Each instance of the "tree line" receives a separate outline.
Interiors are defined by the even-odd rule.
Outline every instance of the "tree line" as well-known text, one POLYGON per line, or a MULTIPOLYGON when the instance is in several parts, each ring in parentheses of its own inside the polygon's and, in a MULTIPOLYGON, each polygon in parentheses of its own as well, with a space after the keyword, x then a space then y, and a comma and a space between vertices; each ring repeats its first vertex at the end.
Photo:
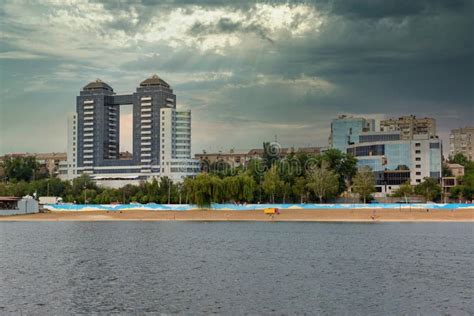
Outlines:
MULTIPOLYGON (((318 156, 304 153, 292 153, 282 159, 277 151, 265 151, 263 159, 251 159, 245 166, 233 167, 222 161, 208 164, 206 171, 193 178, 186 178, 182 183, 175 183, 166 177, 134 185, 130 184, 117 189, 100 187, 87 175, 82 175, 72 181, 63 181, 54 177, 35 178, 35 173, 39 174, 39 167, 33 157, 13 158, 2 164, 3 173, 0 185, 0 196, 22 196, 29 195, 62 197, 63 202, 104 204, 113 203, 192 203, 202 206, 206 206, 212 203, 289 203, 328 202, 332 201, 351 188, 351 192, 358 194, 362 202, 368 202, 375 191, 375 177, 369 168, 357 168, 357 159, 336 149, 329 149, 318 156)), ((474 163, 457 154, 450 162, 464 164, 466 172, 458 181, 458 185, 451 190, 451 197, 471 199, 474 193, 474 163)), ((420 194, 430 201, 438 201, 441 196, 441 188, 436 180, 428 178, 418 185, 403 184, 392 196, 404 197, 420 194)))

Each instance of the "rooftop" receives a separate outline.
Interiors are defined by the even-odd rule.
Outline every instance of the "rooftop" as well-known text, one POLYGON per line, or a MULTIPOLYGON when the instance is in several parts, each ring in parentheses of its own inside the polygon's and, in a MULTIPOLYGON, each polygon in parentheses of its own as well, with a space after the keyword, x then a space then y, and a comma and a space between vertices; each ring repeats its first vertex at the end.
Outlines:
POLYGON ((107 84, 100 79, 96 79, 95 81, 91 82, 85 86, 84 86, 83 90, 95 90, 102 89, 106 90, 113 91, 112 87, 107 84))
POLYGON ((159 86, 163 86, 167 88, 170 88, 169 84, 155 74, 140 83, 141 88, 142 87, 159 86))

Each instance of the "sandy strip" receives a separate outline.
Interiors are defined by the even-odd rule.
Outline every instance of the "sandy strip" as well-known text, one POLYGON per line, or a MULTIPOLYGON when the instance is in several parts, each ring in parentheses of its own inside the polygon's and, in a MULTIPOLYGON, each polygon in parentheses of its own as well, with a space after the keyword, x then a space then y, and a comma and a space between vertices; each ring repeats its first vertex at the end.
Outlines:
POLYGON ((474 210, 470 209, 460 210, 451 210, 401 209, 379 209, 375 210, 365 209, 352 209, 348 210, 338 209, 293 209, 289 210, 281 210, 279 215, 271 216, 264 214, 262 210, 241 211, 213 210, 167 211, 128 210, 122 211, 77 211, 56 212, 10 216, 0 216, 0 221, 125 221, 303 221, 326 222, 448 222, 474 222, 474 210))

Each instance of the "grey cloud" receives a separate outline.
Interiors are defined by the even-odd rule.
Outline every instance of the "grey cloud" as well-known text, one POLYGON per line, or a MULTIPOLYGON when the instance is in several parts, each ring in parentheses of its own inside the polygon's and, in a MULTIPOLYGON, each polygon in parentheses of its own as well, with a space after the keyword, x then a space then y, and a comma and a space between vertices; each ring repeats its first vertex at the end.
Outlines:
POLYGON ((197 36, 213 34, 226 34, 239 32, 242 33, 252 33, 269 42, 273 44, 273 40, 268 35, 269 32, 263 27, 254 23, 247 25, 243 25, 243 23, 239 21, 233 21, 229 18, 222 18, 217 21, 217 23, 211 24, 196 23, 190 28, 189 33, 190 35, 197 36))

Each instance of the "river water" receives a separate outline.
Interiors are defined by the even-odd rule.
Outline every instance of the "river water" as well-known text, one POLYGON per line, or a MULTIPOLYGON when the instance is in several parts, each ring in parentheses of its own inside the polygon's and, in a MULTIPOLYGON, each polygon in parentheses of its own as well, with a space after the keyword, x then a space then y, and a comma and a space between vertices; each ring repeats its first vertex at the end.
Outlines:
POLYGON ((343 223, 173 222, 0 222, 0 314, 9 313, 59 314, 70 313, 139 313, 156 312, 168 314, 352 314, 474 314, 473 288, 474 280, 474 225, 467 223, 343 223))

